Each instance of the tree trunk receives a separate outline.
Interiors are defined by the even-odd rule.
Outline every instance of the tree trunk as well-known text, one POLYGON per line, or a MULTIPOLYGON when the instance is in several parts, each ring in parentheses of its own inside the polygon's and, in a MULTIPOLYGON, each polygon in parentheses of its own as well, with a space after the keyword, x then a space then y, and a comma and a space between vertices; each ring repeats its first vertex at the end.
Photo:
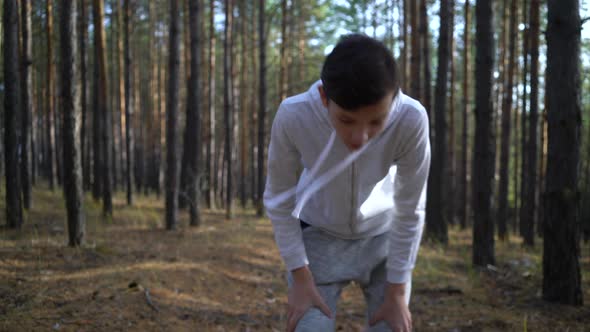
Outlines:
POLYGON ((22 122, 21 129, 21 168, 20 166, 21 178, 23 207, 28 210, 31 206, 31 139, 32 99, 32 43, 31 4, 31 0, 21 0, 21 30, 22 39, 21 70, 21 118, 22 122))
POLYGON ((117 36, 116 51, 117 67, 118 71, 117 76, 118 87, 117 96, 118 108, 119 112, 114 114, 118 117, 118 130, 117 132, 119 143, 118 147, 119 151, 118 155, 121 185, 125 186, 123 182, 127 183, 125 178, 127 173, 125 169, 126 164, 124 155, 126 150, 124 140, 124 134, 123 134, 126 121, 126 116, 124 94, 125 94, 124 77, 124 61, 123 48, 124 30, 123 17, 124 15, 121 0, 116 0, 117 14, 116 18, 117 20, 117 36))
POLYGON ((232 109, 233 101, 231 97, 232 82, 231 82, 232 50, 233 8, 233 0, 225 0, 225 16, 224 39, 224 106, 225 128, 225 153, 226 175, 227 185, 225 193, 226 213, 226 218, 231 220, 232 216, 233 181, 232 162, 232 139, 234 126, 233 121, 233 114, 232 109))
POLYGON ((411 31, 411 48, 410 67, 411 71, 409 80, 410 82, 410 94, 413 98, 422 99, 420 72, 421 65, 420 60, 420 35, 418 31, 419 27, 419 22, 418 3, 414 0, 410 0, 410 9, 411 31))
POLYGON ((249 95, 245 93, 246 89, 247 56, 246 27, 246 18, 248 17, 246 11, 246 4, 243 0, 239 5, 240 24, 239 25, 241 44, 240 77, 240 91, 244 92, 239 99, 239 104, 238 111, 241 116, 240 143, 240 197, 242 208, 246 208, 247 199, 246 192, 247 172, 248 158, 247 147, 249 143, 248 136, 248 129, 249 125, 247 116, 249 111, 248 99, 249 95))
POLYGON ((454 1, 450 9, 449 14, 450 28, 449 37, 449 71, 450 79, 448 85, 449 85, 448 114, 449 125, 448 140, 448 150, 446 166, 448 176, 447 179, 443 179, 443 184, 446 188, 446 205, 446 209, 442 209, 445 214, 446 223, 453 225, 455 222, 455 206, 456 194, 455 179, 456 175, 455 144, 455 63, 454 56, 455 52, 454 29, 455 22, 454 1))
POLYGON ((208 83, 209 87, 208 92, 208 97, 209 113, 206 158, 208 182, 206 196, 208 208, 213 209, 215 208, 215 200, 216 194, 214 186, 216 176, 215 161, 215 144, 216 138, 215 131, 216 125, 215 112, 216 68, 215 63, 216 51, 216 38, 214 21, 215 11, 215 0, 210 0, 209 27, 209 70, 208 83))
MULTIPOLYGON (((522 202, 520 218, 520 222, 522 229, 528 231, 522 234, 526 244, 533 245, 534 235, 535 216, 537 189, 537 170, 538 108, 539 86, 538 68, 539 64, 539 38, 540 30, 539 25, 540 5, 539 0, 532 0, 530 6, 530 61, 531 65, 530 72, 530 85, 531 89, 530 98, 530 117, 528 139, 523 156, 524 157, 526 153, 526 170, 523 169, 522 196, 522 202)), ((521 133, 526 137, 526 132, 521 133)))
POLYGON ((544 230, 543 273, 543 299, 548 301, 574 305, 583 305, 579 259, 580 253, 580 223, 578 214, 580 194, 578 187, 578 181, 580 154, 581 113, 580 100, 580 51, 581 25, 578 0, 548 0, 547 48, 547 72, 548 148, 544 230))
POLYGON ((6 185, 5 189, 6 211, 7 226, 10 228, 21 228, 23 221, 18 155, 19 135, 18 130, 19 126, 18 119, 18 113, 20 110, 19 100, 20 96, 19 90, 20 78, 18 56, 18 9, 16 0, 4 0, 3 7, 3 55, 5 92, 4 97, 4 120, 5 167, 6 185))
POLYGON ((46 16, 47 24, 46 28, 47 48, 47 61, 46 110, 47 142, 47 172, 49 180, 49 186, 52 191, 55 187, 56 170, 55 151, 55 131, 53 119, 54 119, 54 106, 53 102, 54 98, 54 85, 55 85, 53 77, 54 73, 54 66, 52 42, 53 28, 53 0, 47 0, 46 5, 46 16))
POLYGON ((190 226, 198 226, 200 223, 199 209, 200 185, 200 178, 199 163, 201 150, 200 111, 201 92, 200 81, 200 72, 199 68, 200 60, 200 19, 201 12, 199 0, 189 0, 189 21, 190 43, 190 76, 187 87, 186 124, 183 154, 187 163, 186 167, 187 195, 186 201, 189 208, 190 226))
POLYGON ((94 22, 95 68, 95 77, 96 81, 95 90, 96 106, 95 110, 99 113, 94 119, 100 122, 100 130, 101 144, 96 151, 100 151, 101 156, 99 163, 101 171, 94 181, 102 181, 102 186, 103 212, 105 216, 112 216, 112 198, 111 145, 111 132, 109 111, 107 105, 107 87, 105 41, 104 24, 104 0, 93 0, 94 22))
POLYGON ((493 13, 491 0, 476 0, 476 84, 475 88, 476 96, 476 105, 475 110, 476 122, 473 164, 472 189, 474 218, 473 239, 473 264, 477 266, 485 266, 489 264, 495 264, 494 243, 494 226, 492 216, 492 201, 495 153, 493 117, 492 84, 492 75, 494 63, 493 13))
POLYGON ((60 82, 61 104, 63 108, 63 142, 64 182, 64 194, 66 201, 69 246, 79 246, 84 242, 85 228, 83 212, 83 197, 80 142, 79 138, 80 132, 80 79, 78 71, 78 60, 76 40, 76 1, 61 0, 60 5, 60 41, 61 77, 60 82))
POLYGON ((447 89, 447 82, 450 54, 450 33, 451 29, 450 12, 454 6, 454 0, 441 0, 440 23, 437 77, 435 99, 435 136, 434 140, 435 144, 432 162, 431 172, 429 176, 428 191, 428 198, 426 207, 427 231, 427 236, 445 244, 448 242, 448 234, 446 221, 443 213, 443 209, 446 204, 443 194, 443 172, 445 168, 446 156, 446 125, 447 89))
POLYGON ((431 98, 432 94, 431 79, 430 47, 429 29, 427 24, 428 20, 427 5, 427 0, 420 0, 420 14, 421 18, 420 31, 422 44, 421 46, 423 61, 423 73, 424 75, 422 91, 423 89, 423 97, 421 101, 423 104, 430 119, 432 107, 431 98))
POLYGON ((516 41, 516 32, 517 0, 511 0, 509 38, 509 55, 506 87, 504 94, 502 112, 502 134, 500 164, 500 176, 498 194, 498 211, 497 218, 499 238, 503 241, 507 239, 508 200, 509 172, 511 123, 512 100, 514 76, 514 72, 516 61, 515 47, 516 41))
POLYGON ((177 127, 178 109, 179 73, 180 53, 179 26, 180 22, 178 6, 178 0, 171 0, 169 9, 170 11, 169 42, 168 75, 168 87, 166 111, 166 147, 167 159, 165 180, 166 184, 166 229, 171 230, 176 229, 177 225, 178 193, 178 171, 177 148, 177 127))
POLYGON ((408 38, 408 10, 409 12, 408 3, 411 0, 400 0, 399 11, 403 13, 400 22, 401 24, 402 44, 400 52, 401 61, 401 84, 402 90, 407 91, 409 90, 408 81, 408 47, 409 43, 408 38))
MULTIPOLYGON (((519 229, 525 245, 533 247, 534 243, 534 236, 535 220, 534 216, 525 215, 529 212, 521 206, 519 229)), ((521 201, 524 202, 527 198, 527 192, 525 189, 529 181, 528 177, 533 175, 529 173, 529 168, 528 164, 531 162, 528 152, 530 148, 526 139, 526 135, 523 135, 522 140, 523 151, 522 154, 523 161, 522 166, 522 182, 521 201)), ((535 36, 531 35, 531 26, 524 28, 523 35, 523 50, 524 66, 523 83, 525 87, 527 84, 528 59, 530 51, 530 40, 536 38, 535 36)), ((523 133, 527 132, 526 124, 527 124, 526 118, 527 112, 526 106, 527 100, 527 91, 523 90, 523 110, 521 126, 523 133)), ((526 0, 523 17, 526 23, 526 0)), ((542 233, 542 228, 538 228, 539 233, 542 233)), ((531 90, 532 88, 532 81, 531 83, 531 90)), ((537 1, 537 6, 539 5, 537 1)))
POLYGON ((265 175, 264 171, 265 167, 265 132, 266 128, 265 124, 266 108, 266 46, 265 23, 265 0, 259 0, 259 24, 258 28, 259 44, 259 85, 258 96, 259 100, 258 113, 258 160, 257 164, 258 168, 258 174, 257 178, 258 182, 257 209, 257 216, 262 216, 264 212, 263 202, 262 200, 265 184, 265 175))
POLYGON ((468 117, 470 100, 469 85, 471 81, 470 61, 470 12, 471 10, 469 1, 465 1, 464 10, 465 19, 464 28, 463 43, 464 47, 463 52, 463 92, 462 127, 461 157, 460 174, 458 190, 458 199, 457 212, 461 229, 465 229, 467 225, 467 221, 469 212, 468 195, 468 149, 469 121, 468 117))
MULTIPOLYGON (((134 161, 134 140, 133 127, 132 125, 134 112, 131 85, 132 63, 130 47, 131 21, 131 15, 130 0, 124 0, 124 57, 125 58, 124 65, 124 95, 125 125, 125 136, 126 164, 126 177, 127 205, 133 205, 133 183, 134 173, 133 171, 135 166, 134 161)), ((133 83, 138 84, 138 82, 133 83)))
POLYGON ((287 97, 288 83, 289 77, 288 77, 287 54, 287 46, 289 42, 287 27, 288 27, 289 15, 288 0, 281 0, 281 12, 282 16, 281 23, 280 66, 279 81, 279 101, 283 101, 287 97))
POLYGON ((78 26, 77 37, 78 35, 78 49, 80 56, 80 75, 81 113, 80 146, 81 150, 82 174, 83 189, 88 189, 90 186, 90 177, 89 166, 87 162, 87 156, 90 152, 86 147, 87 137, 86 139, 87 125, 87 57, 86 53, 87 33, 87 13, 86 0, 79 0, 78 3, 79 18, 77 22, 78 26))

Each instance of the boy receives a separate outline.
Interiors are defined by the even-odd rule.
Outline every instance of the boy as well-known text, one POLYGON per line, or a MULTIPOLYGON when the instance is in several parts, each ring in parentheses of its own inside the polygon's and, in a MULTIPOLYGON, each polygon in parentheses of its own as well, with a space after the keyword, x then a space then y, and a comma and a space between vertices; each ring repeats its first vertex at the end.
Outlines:
POLYGON ((411 278, 424 224, 425 190, 430 163, 430 151, 427 115, 422 105, 400 92, 398 75, 392 55, 381 42, 360 34, 344 36, 325 60, 319 80, 306 92, 282 101, 273 123, 268 156, 268 175, 264 197, 265 206, 273 225, 276 242, 289 274, 287 331, 333 331, 336 304, 343 287, 352 280, 360 285, 366 298, 369 331, 411 331, 411 316, 408 308, 411 278))

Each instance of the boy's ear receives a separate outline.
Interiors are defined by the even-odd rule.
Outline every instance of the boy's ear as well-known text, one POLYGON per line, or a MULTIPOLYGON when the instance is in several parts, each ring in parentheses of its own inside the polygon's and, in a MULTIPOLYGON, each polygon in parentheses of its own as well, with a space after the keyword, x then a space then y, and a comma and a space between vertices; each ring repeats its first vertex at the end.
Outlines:
POLYGON ((323 104, 327 109, 328 105, 328 99, 324 90, 323 85, 319 84, 321 85, 318 85, 318 91, 320 95, 323 104))

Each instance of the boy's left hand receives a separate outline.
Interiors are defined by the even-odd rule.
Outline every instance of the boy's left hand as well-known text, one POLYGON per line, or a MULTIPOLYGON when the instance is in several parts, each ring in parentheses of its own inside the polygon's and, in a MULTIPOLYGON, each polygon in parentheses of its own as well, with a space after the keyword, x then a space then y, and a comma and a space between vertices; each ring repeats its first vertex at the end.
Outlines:
POLYGON ((405 300, 405 285, 392 284, 388 284, 387 288, 384 295, 384 301, 369 322, 370 327, 381 321, 385 321, 394 332, 410 332, 412 329, 412 323, 411 314, 405 300))

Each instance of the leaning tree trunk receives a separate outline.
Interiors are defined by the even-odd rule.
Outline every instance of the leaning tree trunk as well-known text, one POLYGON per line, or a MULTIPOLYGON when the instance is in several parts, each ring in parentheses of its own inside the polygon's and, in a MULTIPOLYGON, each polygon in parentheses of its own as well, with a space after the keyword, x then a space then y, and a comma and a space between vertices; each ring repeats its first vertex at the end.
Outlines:
POLYGON ((107 102, 107 91, 105 40, 104 25, 104 0, 93 0, 94 35, 96 80, 95 93, 95 99, 97 104, 95 109, 99 114, 94 118, 101 123, 100 125, 100 136, 101 143, 99 147, 95 152, 100 151, 100 177, 94 179, 97 181, 102 181, 103 212, 106 217, 112 215, 112 191, 111 152, 111 134, 107 102))
POLYGON ((257 163, 258 169, 258 177, 257 214, 258 216, 262 216, 264 211, 262 199, 265 185, 264 175, 265 163, 265 136, 266 96, 266 46, 265 23, 265 0, 259 0, 259 24, 258 28, 259 40, 259 92, 258 96, 259 100, 258 123, 258 159, 257 163))
POLYGON ((177 146, 177 129, 178 107, 179 75, 180 53, 179 26, 180 22, 178 4, 178 0, 171 0, 169 10, 170 10, 169 41, 169 54, 168 65, 169 75, 166 112, 166 149, 167 159, 165 181, 166 193, 165 197, 166 219, 166 229, 171 230, 175 229, 177 225, 178 195, 178 169, 177 146))
POLYGON ((476 0, 476 79, 475 94, 476 102, 475 113, 476 121, 472 179, 473 215, 473 264, 477 266, 485 266, 489 264, 495 264, 494 243, 494 226, 492 216, 492 200, 495 154, 494 136, 492 90, 494 58, 493 19, 492 0, 476 0))
POLYGON ((447 80, 449 68, 450 52, 450 34, 451 30, 450 21, 450 12, 454 7, 454 0, 441 0, 440 23, 437 78, 435 98, 435 136, 434 140, 435 144, 431 171, 428 182, 428 198, 426 208, 427 230, 427 236, 445 244, 448 242, 448 235, 447 224, 443 213, 446 199, 443 194, 443 182, 446 158, 446 127, 447 91, 447 80))
POLYGON ((60 56, 61 62, 60 94, 63 111, 63 141, 64 191, 66 203, 69 241, 69 246, 79 246, 83 243, 85 232, 83 209, 83 195, 81 165, 80 134, 80 80, 78 69, 78 61, 76 39, 76 1, 60 0, 60 56))
POLYGON ((18 9, 16 0, 4 0, 3 7, 3 48, 4 80, 5 84, 4 97, 4 131, 5 157, 6 195, 5 193, 7 226, 10 228, 20 228, 23 222, 18 155, 19 136, 18 131, 19 125, 17 121, 20 109, 19 98, 20 78, 18 56, 18 9))
POLYGON ((33 89, 32 80, 32 47, 31 0, 21 0, 21 31, 22 39, 21 70, 22 74, 21 79, 21 121, 21 165, 20 169, 22 182, 22 195, 23 205, 25 209, 29 209, 31 205, 31 137, 32 93, 33 89))
POLYGON ((543 296, 545 300, 574 305, 583 305, 579 259, 580 253, 580 234, 579 205, 580 195, 578 180, 580 156, 581 120, 580 93, 580 37, 581 25, 578 0, 548 0, 547 48, 547 90, 548 132, 548 148, 545 201, 543 268, 543 296))
POLYGON ((498 211, 497 215, 498 231, 499 238, 503 241, 507 239, 508 200, 509 176, 510 139, 511 135, 511 125, 512 97, 514 77, 514 73, 516 61, 515 47, 516 41, 516 32, 517 0, 511 0, 510 15, 509 40, 509 53, 506 89, 504 91, 501 121, 502 135, 500 163, 500 176, 498 194, 498 211))

